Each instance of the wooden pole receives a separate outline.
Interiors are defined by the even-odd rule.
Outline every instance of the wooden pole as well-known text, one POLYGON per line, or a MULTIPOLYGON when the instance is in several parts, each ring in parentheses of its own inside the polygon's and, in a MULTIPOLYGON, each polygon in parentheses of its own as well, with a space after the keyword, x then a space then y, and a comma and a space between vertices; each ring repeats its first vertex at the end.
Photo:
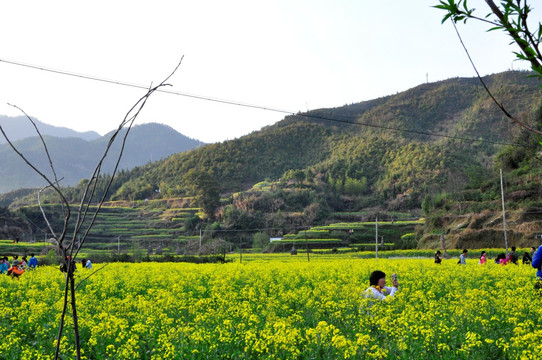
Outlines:
POLYGON ((506 254, 508 254, 508 244, 506 227, 506 223, 505 208, 504 197, 503 180, 502 169, 500 169, 500 174, 501 194, 502 204, 503 220, 503 224, 504 236, 505 244, 506 254))
POLYGON ((376 216, 375 225, 375 243, 376 241, 375 248, 375 257, 377 261, 378 259, 378 216, 376 216))
POLYGON ((306 249, 308 262, 310 262, 310 256, 309 252, 308 241, 306 233, 306 229, 305 231, 305 235, 306 245, 306 249))

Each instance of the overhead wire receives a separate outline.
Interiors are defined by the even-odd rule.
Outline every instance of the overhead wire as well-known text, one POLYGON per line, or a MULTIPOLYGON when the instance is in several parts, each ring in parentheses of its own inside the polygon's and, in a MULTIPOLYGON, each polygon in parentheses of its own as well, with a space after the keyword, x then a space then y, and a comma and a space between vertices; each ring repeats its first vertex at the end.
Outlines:
MULTIPOLYGON (((201 95, 187 93, 160 88, 156 91, 168 94, 230 105, 280 113, 292 116, 301 116, 309 118, 358 126, 374 128, 420 135, 438 137, 473 143, 486 143, 494 145, 498 145, 525 148, 538 148, 535 146, 530 146, 522 144, 504 142, 450 135, 429 132, 395 127, 337 119, 337 118, 319 115, 310 112, 302 113, 271 107, 253 104, 201 95)), ((83 79, 97 81, 116 85, 148 90, 148 86, 139 85, 117 80, 108 79, 61 70, 53 69, 42 66, 34 65, 0 58, 0 62, 4 63, 67 76, 77 77, 83 79)))

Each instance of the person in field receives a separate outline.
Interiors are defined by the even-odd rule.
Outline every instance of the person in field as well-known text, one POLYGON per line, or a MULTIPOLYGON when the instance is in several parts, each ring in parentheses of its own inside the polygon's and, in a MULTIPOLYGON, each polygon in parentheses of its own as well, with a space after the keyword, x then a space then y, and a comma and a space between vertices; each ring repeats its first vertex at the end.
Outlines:
POLYGON ((465 265, 466 265, 466 259, 468 252, 467 248, 466 250, 465 248, 460 256, 458 263, 458 264, 465 265))
POLYGON ((18 279, 24 272, 25 271, 21 266, 19 261, 14 259, 12 267, 9 268, 7 274, 13 277, 18 279))
POLYGON ((514 246, 512 246, 511 251, 507 256, 507 263, 512 263, 518 265, 518 256, 516 253, 516 247, 514 246))
POLYGON ((523 253, 522 262, 525 266, 526 263, 527 265, 531 263, 532 261, 532 256, 527 252, 525 252, 523 253))
POLYGON ((542 245, 538 247, 532 258, 532 261, 531 266, 536 269, 537 269, 536 276, 537 279, 535 285, 535 289, 540 290, 542 290, 542 245))
POLYGON ((82 264, 83 268, 92 269, 92 264, 90 260, 91 259, 82 259, 82 264))
POLYGON ((386 284, 386 277, 385 273, 379 270, 377 270, 372 272, 369 279, 370 285, 364 292, 366 297, 371 297, 376 299, 383 300, 389 297, 393 297, 398 289, 398 281, 394 275, 392 280, 393 286, 389 287, 385 286, 386 284))
POLYGON ((3 274, 7 273, 9 266, 7 262, 5 261, 4 257, 0 257, 0 274, 3 274))
POLYGON ((499 254, 498 254, 495 260, 495 264, 507 265, 507 258, 505 253, 501 253, 499 254))
POLYGON ((441 264, 442 260, 441 254, 440 250, 436 250, 438 251, 436 252, 434 258, 434 262, 437 264, 441 264))
POLYGON ((29 269, 28 268, 28 264, 27 257, 25 256, 23 256, 20 262, 20 266, 25 270, 29 269))
POLYGON ((32 253, 28 264, 30 269, 35 269, 38 265, 38 261, 36 257, 35 257, 33 253, 32 253))
POLYGON ((480 266, 481 265, 485 265, 487 262, 486 252, 484 251, 482 251, 481 254, 479 261, 480 266))

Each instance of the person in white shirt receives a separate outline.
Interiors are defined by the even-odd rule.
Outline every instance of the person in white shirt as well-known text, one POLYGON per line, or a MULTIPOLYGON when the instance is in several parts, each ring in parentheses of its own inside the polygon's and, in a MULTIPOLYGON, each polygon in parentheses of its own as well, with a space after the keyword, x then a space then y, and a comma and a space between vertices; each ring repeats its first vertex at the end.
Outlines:
POLYGON ((394 296, 398 288, 398 281, 394 275, 392 280, 393 286, 389 287, 385 286, 386 282, 385 273, 379 270, 371 272, 370 279, 370 285, 365 291, 366 296, 367 296, 382 300, 386 299, 389 296, 394 296))
POLYGON ((468 252, 467 248, 466 250, 465 248, 460 256, 458 263, 458 264, 465 265, 466 265, 466 259, 468 252))

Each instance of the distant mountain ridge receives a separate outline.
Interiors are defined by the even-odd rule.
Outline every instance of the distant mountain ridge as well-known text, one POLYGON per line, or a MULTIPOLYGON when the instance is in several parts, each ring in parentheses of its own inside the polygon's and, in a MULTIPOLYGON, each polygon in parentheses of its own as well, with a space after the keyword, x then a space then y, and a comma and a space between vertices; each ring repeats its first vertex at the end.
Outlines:
MULTIPOLYGON (((9 137, 11 141, 15 141, 36 136, 36 132, 33 126, 28 119, 24 116, 11 117, 0 115, 0 125, 9 137)), ((90 141, 100 138, 100 136, 96 131, 78 132, 68 128, 55 126, 44 123, 35 118, 31 117, 40 131, 41 135, 47 135, 60 138, 69 137, 75 137, 90 141)), ((0 135, 0 144, 5 144, 6 142, 4 137, 0 135)))
MULTIPOLYGON (((81 180, 90 177, 110 138, 111 133, 101 136, 93 132, 79 133, 72 130, 53 127, 48 126, 36 120, 37 125, 45 140, 58 177, 63 179, 61 183, 64 186, 74 186, 81 180)), ((134 126, 130 131, 118 170, 126 170, 168 157, 172 154, 182 152, 196 148, 205 144, 201 141, 189 138, 179 133, 167 125, 153 123, 134 126)), ((11 148, 5 141, 0 147, 0 194, 22 188, 34 188, 46 186, 44 180, 25 164, 11 148)), ((21 124, 29 120, 8 118, 3 117, 2 128, 6 123, 10 128, 5 130, 13 143, 24 155, 44 173, 50 177, 52 174, 40 140, 35 134, 34 128, 31 133, 25 127, 17 128, 14 124, 21 124), (34 134, 34 136, 21 138, 22 134, 34 134)), ((102 174, 111 173, 114 167, 116 156, 120 150, 120 141, 126 132, 124 128, 110 150, 110 155, 104 162, 102 174)))

